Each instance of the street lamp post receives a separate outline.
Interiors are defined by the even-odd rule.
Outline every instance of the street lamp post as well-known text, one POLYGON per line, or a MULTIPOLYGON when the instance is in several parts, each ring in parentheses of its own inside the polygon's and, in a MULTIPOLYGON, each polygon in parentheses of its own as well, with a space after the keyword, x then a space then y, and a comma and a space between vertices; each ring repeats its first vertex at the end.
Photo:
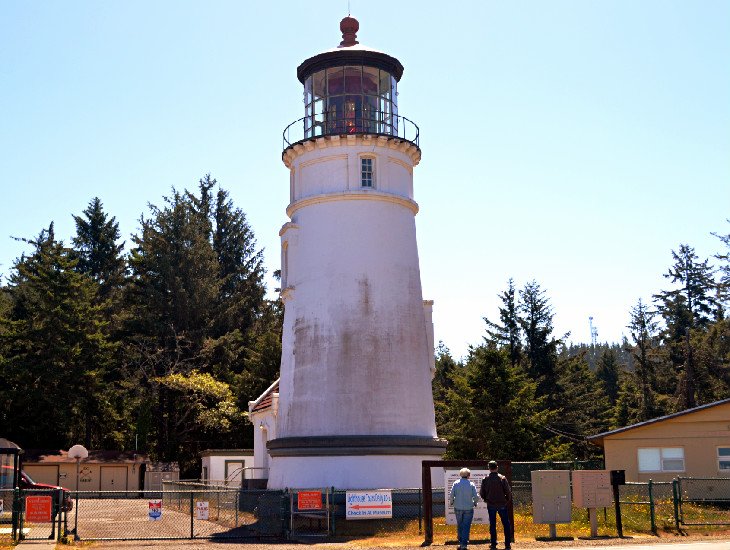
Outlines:
POLYGON ((83 445, 74 445, 69 449, 68 454, 69 458, 72 458, 76 460, 76 485, 75 508, 74 533, 74 540, 79 541, 78 532, 78 514, 79 492, 79 482, 80 460, 88 457, 88 451, 83 445))

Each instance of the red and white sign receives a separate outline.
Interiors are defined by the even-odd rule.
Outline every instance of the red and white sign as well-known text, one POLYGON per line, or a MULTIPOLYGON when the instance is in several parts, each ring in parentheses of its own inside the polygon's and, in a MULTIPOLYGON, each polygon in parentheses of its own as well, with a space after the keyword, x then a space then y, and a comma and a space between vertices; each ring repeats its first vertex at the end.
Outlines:
POLYGON ((25 523, 50 523, 52 520, 52 496, 26 496, 25 515, 25 523))
POLYGON ((209 520, 209 501, 196 501, 196 519, 201 520, 209 520))
POLYGON ((149 500, 149 507, 148 516, 150 521, 157 521, 162 519, 162 500, 149 500))
POLYGON ((297 494, 297 506, 298 510, 319 510, 323 509, 322 498, 322 491, 299 491, 297 494))
POLYGON ((392 492, 389 490, 382 490, 378 491, 346 491, 346 519, 350 520, 361 519, 392 518, 392 492))

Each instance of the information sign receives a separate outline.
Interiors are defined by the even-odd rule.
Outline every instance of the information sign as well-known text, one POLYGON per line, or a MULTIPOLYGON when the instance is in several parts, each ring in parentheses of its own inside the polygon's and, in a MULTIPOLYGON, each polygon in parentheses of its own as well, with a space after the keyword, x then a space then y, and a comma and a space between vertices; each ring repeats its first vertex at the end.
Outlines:
POLYGON ((209 520, 209 501, 196 501, 196 519, 201 520, 209 520))
POLYGON ((52 496, 26 496, 25 515, 25 519, 26 523, 50 523, 52 519, 52 496))
POLYGON ((389 490, 380 490, 376 491, 346 491, 346 520, 366 519, 392 518, 392 492, 389 490))
POLYGON ((150 521, 157 521, 162 519, 162 500, 149 500, 149 510, 148 515, 150 521))
MULTIPOLYGON (((446 508, 446 525, 456 525, 456 518, 454 508, 449 502, 449 493, 454 483, 460 479, 459 470, 450 470, 446 469, 444 473, 446 508)), ((478 524, 489 524, 489 518, 486 503, 479 498, 474 512, 473 523, 478 524)), ((489 475, 489 470, 471 470, 471 474, 469 480, 474 483, 478 494, 483 479, 489 475)))
POLYGON ((322 497, 322 491, 299 491, 297 494, 297 506, 298 510, 323 510, 322 497))

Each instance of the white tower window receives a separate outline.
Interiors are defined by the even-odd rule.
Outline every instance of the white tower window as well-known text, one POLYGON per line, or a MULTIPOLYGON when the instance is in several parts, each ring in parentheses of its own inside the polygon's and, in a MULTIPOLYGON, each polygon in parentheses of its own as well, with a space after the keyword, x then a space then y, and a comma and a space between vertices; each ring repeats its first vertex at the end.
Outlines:
POLYGON ((373 188, 375 181, 375 159, 371 157, 365 157, 361 159, 361 187, 373 188))

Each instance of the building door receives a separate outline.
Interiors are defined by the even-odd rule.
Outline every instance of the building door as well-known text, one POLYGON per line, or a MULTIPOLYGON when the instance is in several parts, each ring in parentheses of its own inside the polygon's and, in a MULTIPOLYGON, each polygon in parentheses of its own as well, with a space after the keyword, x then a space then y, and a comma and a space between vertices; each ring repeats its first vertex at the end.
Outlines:
POLYGON ((100 473, 101 482, 100 487, 102 491, 127 491, 127 466, 101 466, 101 475, 100 473))
POLYGON ((243 469, 245 465, 245 461, 233 461, 225 460, 225 485, 229 485, 240 486, 242 477, 243 469))

